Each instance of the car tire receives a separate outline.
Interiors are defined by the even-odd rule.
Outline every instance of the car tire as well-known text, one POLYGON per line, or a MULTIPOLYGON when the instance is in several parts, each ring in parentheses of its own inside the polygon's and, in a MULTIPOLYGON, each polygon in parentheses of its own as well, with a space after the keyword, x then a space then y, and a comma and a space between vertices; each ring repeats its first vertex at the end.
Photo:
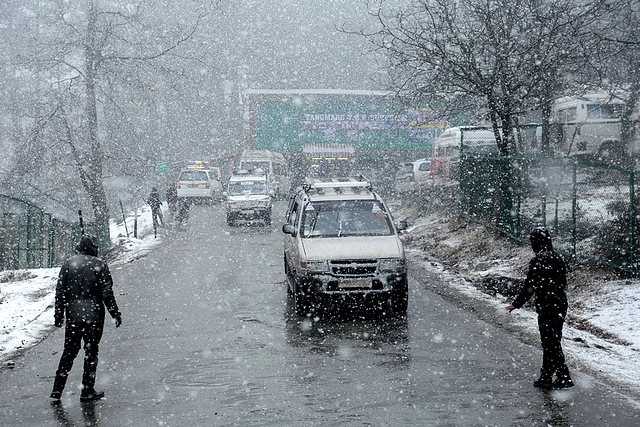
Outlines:
POLYGON ((234 225, 235 217, 232 215, 228 213, 226 219, 228 226, 232 226, 234 225))
POLYGON ((293 275, 291 270, 287 262, 286 255, 284 257, 284 270, 286 277, 286 283, 287 295, 291 296, 293 293, 291 286, 293 280, 293 275))
POLYGON ((392 296, 391 300, 391 304, 393 312, 400 315, 406 315, 408 308, 408 293, 397 293, 392 296))
POLYGON ((407 283, 405 278, 404 285, 397 289, 392 292, 390 300, 391 306, 394 313, 401 315, 406 315, 408 307, 408 288, 407 283))
POLYGON ((306 295, 302 294, 299 289, 294 276, 292 279, 293 281, 294 289, 292 293, 294 309, 296 315, 301 316, 306 316, 309 312, 310 302, 310 298, 306 295))
POLYGON ((298 292, 295 292, 293 296, 294 298, 294 307, 296 315, 301 316, 306 316, 309 312, 309 299, 305 296, 298 292))

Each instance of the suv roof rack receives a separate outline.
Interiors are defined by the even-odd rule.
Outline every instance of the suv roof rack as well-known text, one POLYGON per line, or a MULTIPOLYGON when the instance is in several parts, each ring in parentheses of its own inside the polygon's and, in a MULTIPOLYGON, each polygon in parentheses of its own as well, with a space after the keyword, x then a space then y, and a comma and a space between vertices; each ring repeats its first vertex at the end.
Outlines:
POLYGON ((311 189, 334 189, 357 188, 365 188, 372 191, 372 186, 369 180, 361 174, 356 176, 352 176, 335 178, 305 178, 305 182, 303 185, 303 190, 308 191, 311 189))

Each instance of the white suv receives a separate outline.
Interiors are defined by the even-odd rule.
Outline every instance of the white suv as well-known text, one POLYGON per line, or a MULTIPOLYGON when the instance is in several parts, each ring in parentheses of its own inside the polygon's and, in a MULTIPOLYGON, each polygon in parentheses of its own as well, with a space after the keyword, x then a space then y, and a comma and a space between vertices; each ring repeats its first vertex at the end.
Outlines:
POLYGON ((208 168, 190 167, 181 171, 177 183, 177 194, 178 198, 188 198, 194 200, 209 202, 216 200, 221 200, 222 196, 222 185, 220 181, 220 170, 216 167, 208 168))
POLYGON ((288 292, 293 297, 296 313, 302 315, 312 311, 316 303, 325 298, 340 301, 350 300, 362 303, 379 305, 388 302, 396 313, 406 314, 408 299, 407 270, 403 245, 397 231, 406 228, 406 223, 395 224, 384 202, 372 189, 370 184, 363 176, 359 177, 307 179, 305 184, 291 197, 286 222, 281 229, 285 232, 284 247, 284 259, 285 271, 288 277, 288 292))
POLYGON ((271 226, 272 204, 272 192, 269 190, 268 181, 265 175, 257 176, 245 174, 247 175, 235 175, 230 178, 227 191, 224 193, 227 197, 227 221, 228 225, 232 225, 238 220, 262 220, 266 226, 271 226))

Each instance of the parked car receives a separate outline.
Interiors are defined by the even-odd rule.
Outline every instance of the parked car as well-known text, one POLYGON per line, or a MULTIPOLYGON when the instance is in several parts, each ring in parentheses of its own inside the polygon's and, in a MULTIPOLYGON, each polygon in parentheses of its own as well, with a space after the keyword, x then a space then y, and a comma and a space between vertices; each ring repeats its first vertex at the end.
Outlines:
POLYGON ((395 174, 394 182, 395 190, 399 193, 406 193, 416 191, 418 183, 424 184, 429 178, 431 163, 431 159, 427 158, 423 158, 410 162, 404 162, 399 164, 395 174))
POLYGON ((397 232, 407 227, 404 222, 396 224, 381 197, 373 191, 370 183, 363 177, 309 179, 291 198, 285 224, 282 229, 285 234, 284 243, 284 266, 288 281, 288 293, 292 297, 296 313, 302 316, 312 310, 325 299, 335 303, 353 301, 364 305, 389 303, 394 312, 401 314, 406 313, 408 300, 407 268, 403 244, 397 232))

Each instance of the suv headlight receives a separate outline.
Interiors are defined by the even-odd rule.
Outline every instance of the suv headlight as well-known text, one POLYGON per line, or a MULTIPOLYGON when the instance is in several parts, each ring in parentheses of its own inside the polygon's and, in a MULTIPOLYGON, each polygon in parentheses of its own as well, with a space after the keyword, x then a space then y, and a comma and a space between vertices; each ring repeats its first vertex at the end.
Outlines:
POLYGON ((397 271, 405 268, 405 258, 390 258, 388 259, 379 259, 379 271, 397 271))
POLYGON ((301 261, 301 265, 302 269, 305 269, 310 272, 314 273, 329 272, 329 268, 328 263, 327 261, 307 261, 306 263, 301 261))

